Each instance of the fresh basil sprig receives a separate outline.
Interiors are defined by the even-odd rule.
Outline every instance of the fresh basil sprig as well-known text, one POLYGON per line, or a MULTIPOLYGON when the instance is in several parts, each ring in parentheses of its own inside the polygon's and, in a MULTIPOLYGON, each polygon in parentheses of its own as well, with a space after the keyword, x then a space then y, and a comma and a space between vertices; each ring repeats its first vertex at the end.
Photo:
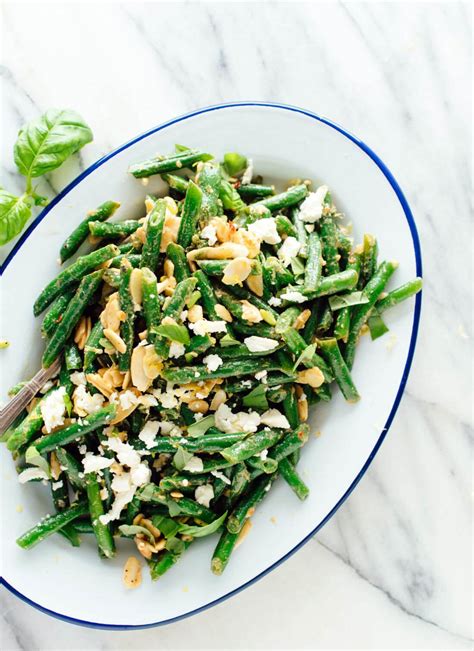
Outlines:
POLYGON ((14 148, 14 159, 19 171, 26 179, 25 192, 19 198, 0 187, 0 246, 4 245, 21 232, 27 221, 32 217, 32 205, 46 205, 47 199, 37 194, 33 184, 33 179, 52 171, 57 168, 68 158, 94 139, 92 131, 79 114, 70 110, 50 109, 37 119, 27 123, 20 130, 14 148))

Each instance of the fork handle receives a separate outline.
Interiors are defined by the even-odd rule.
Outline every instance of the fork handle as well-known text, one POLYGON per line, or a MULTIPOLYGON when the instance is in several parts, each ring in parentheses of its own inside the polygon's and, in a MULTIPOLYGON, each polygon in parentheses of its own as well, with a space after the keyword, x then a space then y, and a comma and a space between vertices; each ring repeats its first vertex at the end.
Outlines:
POLYGON ((0 412, 0 437, 6 431, 15 419, 34 397, 45 384, 50 379, 60 370, 60 360, 58 357, 48 369, 41 368, 35 375, 7 404, 0 412))

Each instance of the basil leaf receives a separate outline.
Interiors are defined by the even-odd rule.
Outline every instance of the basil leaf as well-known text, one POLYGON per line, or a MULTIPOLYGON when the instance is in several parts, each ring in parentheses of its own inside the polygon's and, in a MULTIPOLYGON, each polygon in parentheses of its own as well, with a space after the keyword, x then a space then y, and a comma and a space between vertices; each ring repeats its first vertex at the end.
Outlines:
POLYGON ((374 309, 373 313, 369 318, 367 322, 372 340, 376 340, 378 338, 382 336, 390 329, 387 327, 380 314, 374 309))
POLYGON ((315 344, 311 344, 305 348, 297 359, 294 365, 293 370, 294 371, 298 367, 300 363, 311 360, 311 359, 315 353, 317 345, 315 344))
POLYGON ((213 414, 211 414, 195 422, 188 426, 188 435, 192 437, 200 436, 204 434, 210 427, 214 426, 215 422, 215 418, 213 414))
POLYGON ((189 151, 191 148, 184 145, 179 144, 175 144, 175 152, 177 153, 181 153, 187 151, 189 151))
POLYGON ((174 467, 178 470, 182 470, 186 465, 188 461, 192 458, 193 454, 185 450, 179 445, 178 448, 173 458, 173 463, 174 467))
POLYGON ((245 210, 246 206, 240 197, 237 191, 228 181, 222 179, 219 193, 219 197, 221 200, 224 208, 233 212, 241 212, 245 210))
POLYGON ((153 496, 157 487, 154 483, 148 483, 137 491, 136 496, 141 501, 148 502, 153 500, 153 496))
POLYGON ((152 329, 154 333, 165 337, 181 344, 188 345, 190 341, 189 333, 186 327, 183 325, 165 324, 167 325, 161 325, 152 329))
POLYGON ((295 277, 299 276, 304 275, 305 271, 305 268, 302 262, 298 257, 293 257, 295 258, 292 258, 290 263, 291 269, 295 277))
POLYGON ((181 508, 180 508, 178 503, 173 501, 174 500, 168 500, 167 504, 169 512, 170 517, 175 517, 181 513, 181 508))
POLYGON ((224 166, 227 172, 230 176, 234 176, 245 169, 247 166, 247 158, 239 153, 232 152, 224 154, 224 166))
POLYGON ((181 555, 185 551, 185 546, 183 541, 175 537, 168 539, 165 548, 169 551, 175 556, 181 555))
POLYGON ((145 528, 137 525, 129 525, 125 524, 118 527, 119 531, 126 537, 133 537, 138 534, 142 534, 145 536, 153 543, 156 541, 152 533, 145 528))
POLYGON ((227 516, 227 511, 224 514, 212 522, 204 526, 200 526, 182 525, 180 529, 180 533, 182 534, 191 536, 195 538, 204 537, 214 533, 221 527, 227 516))
POLYGON ((358 291, 347 294, 341 295, 334 295, 329 297, 328 300, 331 310, 334 311, 338 310, 344 307, 355 305, 364 304, 369 302, 368 298, 363 291, 358 291))
POLYGON ((92 141, 93 135, 90 128, 76 112, 69 110, 50 109, 39 118, 24 125, 20 130, 14 148, 14 160, 21 174, 29 178, 38 177, 57 168, 70 156, 78 151, 86 144, 92 141))
POLYGON ((168 517, 159 515, 153 515, 152 518, 152 522, 155 527, 162 533, 165 538, 171 538, 175 536, 180 530, 182 525, 168 517))
POLYGON ((262 383, 256 387, 248 394, 243 398, 243 406, 250 407, 264 410, 268 409, 268 402, 266 396, 266 388, 262 383))
POLYGON ((50 477, 50 471, 48 462, 40 455, 38 451, 33 445, 27 448, 25 455, 25 459, 26 463, 39 468, 45 472, 50 477))
POLYGON ((31 208, 26 195, 19 197, 13 195, 5 190, 0 189, 0 247, 8 242, 21 232, 25 224, 31 218, 31 208))

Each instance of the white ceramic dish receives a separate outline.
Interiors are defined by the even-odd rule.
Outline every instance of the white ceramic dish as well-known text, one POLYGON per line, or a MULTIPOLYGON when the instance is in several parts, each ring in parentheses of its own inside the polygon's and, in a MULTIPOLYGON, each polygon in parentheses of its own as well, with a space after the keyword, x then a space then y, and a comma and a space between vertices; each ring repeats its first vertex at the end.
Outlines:
MULTIPOLYGON (((278 565, 309 539, 333 514, 361 478, 385 436, 399 404, 413 356, 421 303, 420 295, 386 314, 392 333, 374 342, 362 339, 353 374, 363 399, 356 406, 346 404, 337 390, 331 404, 317 408, 310 419, 313 430, 323 432, 319 438, 312 437, 304 450, 299 467, 312 492, 306 502, 300 504, 284 483, 278 481, 257 512, 251 534, 233 556, 223 576, 217 578, 209 570, 215 537, 200 540, 161 581, 152 584, 145 569, 143 585, 136 591, 125 591, 120 580, 126 552, 111 561, 99 561, 93 541, 84 536, 81 549, 74 549, 57 535, 27 552, 16 546, 15 539, 51 509, 48 491, 36 485, 18 485, 13 462, 1 445, 2 549, 2 583, 22 599, 51 614, 78 624, 117 628, 143 627, 166 623, 197 612, 236 593, 278 565), (394 334, 397 344, 388 351, 387 339, 394 334)), ((366 231, 377 235, 382 256, 401 262, 394 281, 397 285, 421 273, 421 255, 414 221, 402 192, 386 167, 368 147, 330 121, 295 107, 249 102, 206 108, 168 122, 135 139, 93 165, 61 193, 28 229, 5 263, 2 282, 2 337, 11 341, 10 349, 2 351, 2 399, 10 385, 33 374, 39 365, 42 348, 39 320, 32 317, 32 304, 41 289, 58 271, 56 259, 61 242, 86 211, 107 199, 116 199, 123 203, 117 218, 140 213, 145 192, 159 190, 159 182, 152 181, 147 188, 127 174, 127 165, 158 152, 170 152, 176 142, 207 149, 220 157, 225 151, 241 151, 253 159, 257 172, 273 179, 308 178, 329 184, 337 203, 354 224, 356 240, 366 231)))

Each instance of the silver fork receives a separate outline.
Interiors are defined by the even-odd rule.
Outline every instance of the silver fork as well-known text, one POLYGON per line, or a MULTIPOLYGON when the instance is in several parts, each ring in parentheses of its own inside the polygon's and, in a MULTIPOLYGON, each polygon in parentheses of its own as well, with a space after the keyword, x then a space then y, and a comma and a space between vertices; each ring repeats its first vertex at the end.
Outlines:
POLYGON ((61 364, 59 356, 48 369, 42 369, 36 373, 34 377, 20 390, 18 394, 14 396, 0 412, 0 436, 4 433, 16 418, 35 396, 42 387, 61 369, 61 364))

